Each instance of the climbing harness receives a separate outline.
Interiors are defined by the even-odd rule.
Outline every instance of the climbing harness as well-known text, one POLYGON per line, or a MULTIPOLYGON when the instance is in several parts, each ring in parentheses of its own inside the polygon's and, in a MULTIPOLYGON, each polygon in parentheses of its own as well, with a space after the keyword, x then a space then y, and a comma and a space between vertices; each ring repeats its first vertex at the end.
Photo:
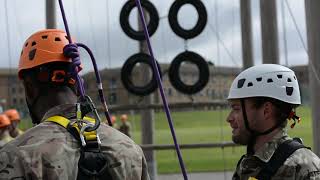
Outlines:
MULTIPOLYGON (((108 170, 110 165, 106 157, 102 153, 100 147, 101 142, 98 134, 96 130, 88 132, 84 131, 88 127, 93 127, 95 123, 95 119, 87 117, 81 118, 81 121, 77 120, 75 121, 71 121, 65 117, 59 116, 52 116, 45 120, 47 122, 52 122, 57 124, 63 127, 76 139, 81 142, 80 147, 80 158, 78 164, 79 171, 78 172, 77 180, 83 180, 95 177, 99 179, 101 177, 108 179, 113 179, 108 170), (82 126, 82 128, 78 127, 82 126)), ((77 104, 77 116, 81 116, 80 104, 77 104)), ((116 164, 119 165, 119 162, 116 164)))
POLYGON ((145 19, 144 12, 143 12, 140 0, 135 0, 136 4, 136 5, 138 8, 140 19, 142 23, 147 44, 150 55, 152 58, 152 63, 153 69, 155 73, 159 88, 161 97, 162 99, 167 118, 170 129, 175 146, 180 166, 184 179, 185 180, 187 180, 188 179, 186 170, 184 166, 183 160, 181 155, 180 150, 175 133, 174 128, 172 121, 172 120, 169 107, 167 101, 165 97, 163 88, 159 71, 159 69, 158 69, 151 45, 150 38, 145 19))
MULTIPOLYGON (((275 175, 277 171, 284 163, 287 159, 289 157, 297 150, 303 148, 311 149, 308 147, 304 146, 301 139, 296 137, 294 138, 286 141, 279 145, 280 146, 276 149, 271 158, 268 162, 263 164, 261 171, 254 177, 250 177, 249 180, 269 180, 275 175)), ((240 166, 241 162, 245 156, 245 155, 240 158, 237 164, 237 168, 240 166)), ((240 179, 240 178, 236 173, 235 175, 235 179, 240 179)))

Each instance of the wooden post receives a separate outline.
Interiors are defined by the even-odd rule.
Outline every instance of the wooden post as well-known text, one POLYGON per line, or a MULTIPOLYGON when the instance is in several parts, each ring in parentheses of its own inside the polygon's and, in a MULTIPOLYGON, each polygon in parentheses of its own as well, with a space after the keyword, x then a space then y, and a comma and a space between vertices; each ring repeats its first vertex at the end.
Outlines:
POLYGON ((320 38, 319 34, 320 30, 320 25, 319 21, 320 17, 320 13, 319 9, 320 5, 320 0, 305 0, 305 10, 306 14, 307 34, 308 44, 309 66, 309 79, 310 93, 312 109, 312 113, 313 125, 312 123, 313 131, 313 143, 314 145, 313 150, 319 157, 320 153, 320 130, 319 132, 320 124, 320 114, 319 107, 320 97, 318 93, 320 86, 319 76, 320 68, 320 53, 319 49, 320 45, 320 38))
POLYGON ((279 64, 279 57, 278 38, 277 17, 276 8, 276 4, 275 0, 260 0, 261 21, 262 39, 262 45, 263 63, 266 64, 266 63, 279 64))
POLYGON ((246 69, 254 65, 253 61, 252 38, 252 33, 251 14, 251 0, 240 0, 240 4, 241 22, 242 44, 243 67, 243 69, 246 69))

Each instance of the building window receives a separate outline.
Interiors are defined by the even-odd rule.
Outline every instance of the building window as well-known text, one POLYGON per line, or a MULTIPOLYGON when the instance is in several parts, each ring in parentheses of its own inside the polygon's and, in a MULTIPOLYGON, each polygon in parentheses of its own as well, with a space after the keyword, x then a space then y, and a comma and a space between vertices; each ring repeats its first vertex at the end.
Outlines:
POLYGON ((16 89, 14 87, 11 89, 13 94, 17 93, 16 92, 16 89))
POLYGON ((172 89, 170 88, 168 88, 168 96, 172 96, 172 89))
POLYGON ((13 98, 13 104, 17 104, 17 99, 15 98, 13 98))
POLYGON ((211 89, 211 98, 214 99, 215 99, 216 94, 215 96, 215 90, 213 89, 211 89))
POLYGON ((117 102, 117 94, 114 92, 113 92, 109 94, 109 98, 107 99, 109 99, 109 103, 112 104, 116 104, 117 102))
POLYGON ((111 78, 110 83, 109 82, 110 86, 109 84, 110 89, 114 89, 117 88, 117 80, 115 78, 111 78))

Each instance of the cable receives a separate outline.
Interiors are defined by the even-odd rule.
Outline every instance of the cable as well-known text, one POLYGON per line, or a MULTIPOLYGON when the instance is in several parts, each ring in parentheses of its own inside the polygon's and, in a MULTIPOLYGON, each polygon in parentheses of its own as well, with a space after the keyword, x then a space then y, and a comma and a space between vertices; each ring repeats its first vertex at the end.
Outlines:
MULTIPOLYGON (((225 50, 228 55, 232 61, 236 66, 240 67, 240 66, 236 61, 228 49, 224 43, 221 39, 219 34, 217 34, 218 41, 220 42, 222 46, 225 50)), ((215 33, 216 31, 213 27, 210 22, 208 24, 211 31, 215 33)))
MULTIPOLYGON (((218 17, 218 13, 217 0, 215 0, 214 3, 214 13, 215 25, 216 29, 215 34, 217 39, 219 39, 218 36, 219 38, 219 32, 218 17)), ((218 40, 216 44, 217 60, 217 65, 220 65, 220 49, 219 40, 218 40)))
POLYGON ((143 25, 144 33, 148 47, 149 52, 152 58, 151 60, 152 62, 153 68, 155 72, 157 80, 159 87, 160 93, 163 103, 167 118, 170 129, 175 146, 176 152, 178 157, 179 163, 184 179, 184 180, 188 180, 187 173, 184 164, 181 154, 179 145, 178 144, 171 116, 170 111, 164 92, 160 75, 159 71, 157 67, 156 61, 154 57, 153 52, 151 45, 150 38, 147 27, 145 19, 144 12, 143 12, 140 0, 135 0, 136 5, 138 8, 140 16, 141 21, 143 25))
MULTIPOLYGON (((215 19, 216 31, 216 35, 217 39, 221 39, 219 37, 219 30, 218 13, 219 15, 218 6, 218 0, 215 0, 214 5, 214 13, 215 19)), ((224 170, 224 179, 226 179, 226 172, 225 157, 224 148, 222 148, 222 159, 224 163, 223 162, 224 170)), ((218 40, 217 43, 217 64, 220 65, 220 44, 218 40)), ((222 138, 223 135, 222 124, 220 124, 220 137, 222 138)), ((220 78, 218 82, 219 86, 220 87, 221 87, 222 81, 220 78)), ((221 113, 221 109, 219 107, 219 109, 221 113)), ((222 120, 222 117, 219 118, 222 120)), ((220 112, 220 116, 222 115, 220 112)))
POLYGON ((107 55, 109 60, 108 63, 109 67, 107 68, 111 68, 111 52, 110 48, 111 50, 110 45, 110 27, 109 12, 109 6, 108 2, 110 1, 106 1, 106 5, 107 13, 106 21, 107 37, 106 35, 107 39, 107 55))
POLYGON ((89 18, 90 30, 91 28, 90 33, 91 38, 92 36, 94 50, 98 53, 99 52, 97 48, 95 35, 94 31, 95 29, 93 28, 94 26, 92 15, 90 12, 90 11, 92 12, 93 12, 92 10, 92 6, 87 7, 89 8, 86 8, 89 18), (89 9, 90 7, 90 10, 89 9))
MULTIPOLYGON (((285 0, 287 7, 289 11, 291 17, 294 23, 296 31, 297 31, 301 42, 306 53, 309 58, 309 56, 308 50, 303 40, 302 35, 299 29, 294 16, 293 15, 292 11, 289 4, 287 0, 285 0)), ((309 60, 309 63, 311 63, 311 68, 318 82, 319 83, 320 83, 320 79, 318 74, 314 67, 314 66, 313 62, 309 60)))
POLYGON ((303 39, 302 34, 299 29, 296 21, 291 9, 289 4, 287 0, 285 0, 285 2, 289 11, 291 17, 293 21, 293 22, 298 34, 304 49, 305 49, 306 52, 308 52, 307 48, 303 39))
MULTIPOLYGON (((11 81, 11 60, 12 62, 11 50, 10 35, 9 22, 8 11, 7 11, 9 8, 7 2, 7 0, 4 0, 5 15, 6 27, 6 33, 8 37, 7 38, 8 53, 9 63, 9 71, 8 84, 11 81)), ((11 101, 11 95, 10 86, 8 85, 8 96, 11 101)), ((6 103, 11 105, 9 106, 13 106, 12 105, 10 100, 9 102, 6 103)))
POLYGON ((78 17, 76 9, 77 7, 76 3, 77 5, 76 1, 77 2, 76 0, 74 1, 75 5, 71 7, 73 7, 73 13, 75 25, 76 33, 79 37, 80 35, 79 28, 79 24, 77 18, 78 17))

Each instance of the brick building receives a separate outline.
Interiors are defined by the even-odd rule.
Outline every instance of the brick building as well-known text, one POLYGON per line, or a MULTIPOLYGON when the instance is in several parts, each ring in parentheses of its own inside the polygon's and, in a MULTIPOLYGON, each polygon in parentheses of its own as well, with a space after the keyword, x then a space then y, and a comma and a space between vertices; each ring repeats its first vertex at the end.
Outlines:
MULTIPOLYGON (((224 100, 228 94, 229 88, 233 80, 240 71, 240 68, 220 67, 210 66, 210 77, 207 86, 200 92, 192 96, 185 95, 177 91, 172 87, 167 74, 165 73, 169 67, 169 64, 161 64, 161 69, 163 73, 162 80, 164 90, 169 103, 178 102, 209 102, 217 100, 224 100)), ((0 69, 0 105, 4 110, 10 108, 18 108, 23 114, 27 114, 27 107, 25 102, 24 89, 22 83, 18 78, 16 69, 0 69)), ((120 68, 114 68, 112 69, 105 69, 100 71, 103 84, 104 91, 108 104, 115 105, 136 104, 140 102, 141 98, 128 92, 122 85, 120 68)), ((296 66, 291 67, 295 72, 299 81, 300 89, 302 97, 302 102, 305 104, 309 104, 310 99, 308 66, 296 66)), ((83 74, 86 92, 94 101, 98 105, 100 104, 94 72, 83 74)), ((199 77, 194 67, 184 67, 180 73, 184 82, 193 81, 199 77)), ((140 81, 143 75, 139 69, 133 72, 133 77, 139 77, 135 81, 140 81)), ((155 94, 155 103, 162 104, 159 94, 158 89, 155 94)))
POLYGON ((4 109, 12 108, 21 109, 21 110, 26 109, 25 99, 24 90, 22 83, 18 78, 16 69, 0 69, 0 106, 4 109))
MULTIPOLYGON (((166 73, 163 73, 162 78, 163 87, 167 98, 169 103, 178 102, 191 102, 189 101, 198 102, 210 102, 216 100, 224 100, 228 93, 231 84, 233 80, 240 71, 240 68, 220 67, 209 66, 210 68, 210 75, 209 82, 203 90, 196 94, 191 96, 183 94, 179 92, 172 86, 166 73)), ((108 104, 114 105, 133 104, 138 103, 141 97, 135 95, 130 93, 126 90, 122 84, 121 77, 121 68, 115 68, 113 69, 105 69, 100 71, 103 84, 104 92, 107 99, 108 104)), ((95 79, 94 72, 90 72, 82 76, 84 77, 86 93, 91 96, 95 103, 99 104, 100 100, 97 91, 97 87, 95 79)), ((198 79, 198 73, 195 67, 185 67, 180 71, 181 77, 184 82, 192 84, 198 79)), ((143 71, 139 70, 137 66, 137 70, 133 71, 134 82, 137 82, 143 78, 143 71)), ((158 90, 154 92, 155 98, 155 103, 161 103, 161 101, 158 90)), ((169 64, 161 64, 161 71, 166 72, 169 67, 169 64)))

